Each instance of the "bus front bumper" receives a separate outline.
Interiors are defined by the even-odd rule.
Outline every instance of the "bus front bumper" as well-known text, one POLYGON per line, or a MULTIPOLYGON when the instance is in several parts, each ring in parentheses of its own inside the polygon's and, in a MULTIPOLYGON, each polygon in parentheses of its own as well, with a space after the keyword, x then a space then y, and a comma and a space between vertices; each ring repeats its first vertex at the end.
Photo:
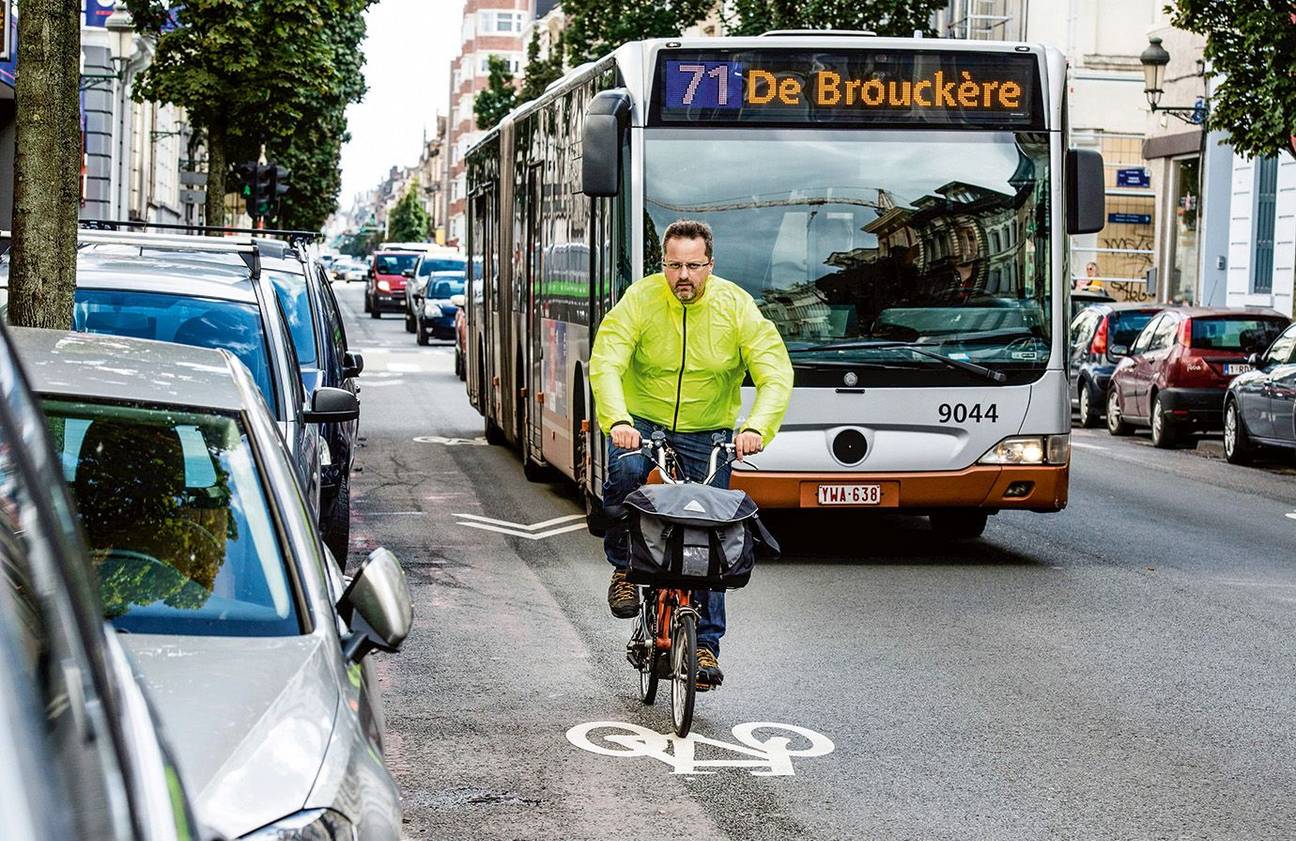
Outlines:
MULTIPOLYGON (((733 472, 731 487, 745 490, 760 507, 771 509, 821 508, 898 509, 917 513, 943 508, 1005 509, 1055 512, 1064 509, 1068 500, 1069 466, 1018 466, 976 465, 959 471, 896 473, 779 473, 737 470, 733 472), (821 486, 879 486, 878 502, 871 504, 821 502, 821 486)), ((849 498, 849 493, 825 491, 826 497, 849 498)))

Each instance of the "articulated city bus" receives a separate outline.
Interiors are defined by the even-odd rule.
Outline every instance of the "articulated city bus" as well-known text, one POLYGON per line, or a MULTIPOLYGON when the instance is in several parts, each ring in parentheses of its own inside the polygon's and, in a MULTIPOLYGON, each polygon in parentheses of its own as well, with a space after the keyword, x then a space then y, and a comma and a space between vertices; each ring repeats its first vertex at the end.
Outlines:
POLYGON ((662 230, 675 218, 703 219, 715 232, 715 273, 746 288, 786 341, 795 369, 795 391, 781 431, 765 452, 734 472, 734 482, 766 508, 883 507, 931 515, 934 526, 948 535, 979 535, 988 514, 1004 509, 1058 511, 1067 504, 1070 415, 1066 359, 1069 285, 1067 235, 1102 228, 1103 165, 1098 154, 1067 149, 1065 57, 1039 45, 911 39, 806 32, 750 38, 658 40, 627 44, 600 61, 575 69, 482 138, 468 153, 468 248, 475 257, 468 293, 468 392, 492 442, 516 445, 530 479, 554 469, 578 482, 590 505, 597 505, 605 467, 604 435, 595 423, 586 367, 599 322, 630 283, 660 270, 662 230))

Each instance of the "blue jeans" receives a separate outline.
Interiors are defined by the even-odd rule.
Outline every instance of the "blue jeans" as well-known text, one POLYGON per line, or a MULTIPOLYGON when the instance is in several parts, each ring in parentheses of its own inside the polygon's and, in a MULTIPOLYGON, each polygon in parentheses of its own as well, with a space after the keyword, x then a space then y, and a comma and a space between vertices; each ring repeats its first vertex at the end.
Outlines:
MULTIPOLYGON (((625 569, 629 562, 630 552, 628 524, 624 514, 623 503, 627 495, 643 486, 654 466, 653 462, 638 451, 628 451, 617 447, 609 442, 607 477, 604 486, 603 503, 609 521, 604 540, 605 551, 608 561, 617 569, 625 569), (621 458, 627 451, 635 454, 621 458)), ((673 432, 650 422, 635 417, 634 425, 646 442, 654 431, 663 431, 671 448, 675 451, 686 475, 693 481, 703 481, 708 471, 714 431, 722 433, 728 443, 734 437, 731 429, 690 433, 673 432)), ((709 649, 718 656, 720 639, 726 631, 725 591, 698 590, 693 592, 692 599, 699 609, 698 645, 709 649)), ((729 486, 731 468, 727 465, 718 469, 712 485, 725 488, 729 486)))

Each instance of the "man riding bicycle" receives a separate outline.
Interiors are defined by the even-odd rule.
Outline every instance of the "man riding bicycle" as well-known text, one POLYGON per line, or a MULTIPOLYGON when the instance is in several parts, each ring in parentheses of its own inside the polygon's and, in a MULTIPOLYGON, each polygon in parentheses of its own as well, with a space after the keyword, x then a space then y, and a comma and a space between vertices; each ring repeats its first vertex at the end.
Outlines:
MULTIPOLYGON (((590 362, 590 379, 599 425, 611 436, 603 501, 611 522, 605 534, 605 554, 614 568, 607 598, 614 617, 635 618, 639 609, 639 590, 625 578, 631 550, 623 506, 626 496, 644 484, 655 465, 639 451, 641 441, 660 429, 691 480, 705 480, 714 432, 733 442, 737 460, 761 451, 775 435, 790 399, 794 376, 785 346, 774 325, 762 315, 750 294, 734 283, 710 274, 714 261, 711 227, 699 221, 679 220, 668 226, 662 239, 664 273, 647 276, 630 286, 599 325, 590 362), (741 386, 748 372, 756 388, 755 402, 740 431, 733 435, 741 405, 741 386)), ((718 665, 719 642, 726 628, 724 591, 695 592, 693 599, 701 607, 698 631, 698 691, 721 685, 724 676, 718 665)), ((728 488, 730 469, 725 465, 711 483, 728 488)))

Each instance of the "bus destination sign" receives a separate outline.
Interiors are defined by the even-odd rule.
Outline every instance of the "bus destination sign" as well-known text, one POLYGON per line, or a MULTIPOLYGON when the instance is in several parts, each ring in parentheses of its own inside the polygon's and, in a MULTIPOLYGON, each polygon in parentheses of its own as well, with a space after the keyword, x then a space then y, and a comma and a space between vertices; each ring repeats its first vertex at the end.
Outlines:
POLYGON ((764 50, 719 53, 663 53, 659 65, 654 123, 677 125, 690 123, 771 124, 908 125, 1043 129, 1036 58, 1030 54, 955 51, 873 51, 821 52, 764 50))

